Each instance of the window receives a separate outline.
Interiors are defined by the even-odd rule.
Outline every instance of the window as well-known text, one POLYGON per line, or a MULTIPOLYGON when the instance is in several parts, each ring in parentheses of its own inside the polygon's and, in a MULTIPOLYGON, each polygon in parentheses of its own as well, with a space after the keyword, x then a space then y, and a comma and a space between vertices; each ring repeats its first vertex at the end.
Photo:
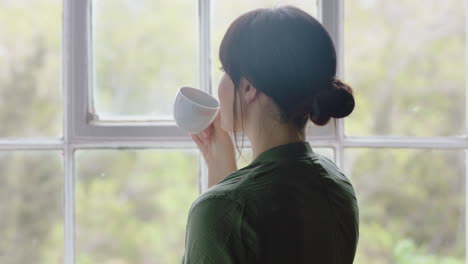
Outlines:
POLYGON ((466 20, 463 0, 436 1, 395 1, 373 0, 369 1, 343 1, 344 18, 343 43, 344 77, 357 91, 355 111, 344 122, 344 168, 354 184, 360 206, 361 234, 356 263, 465 263, 466 195, 466 113, 466 20))
MULTIPOLYGON (((466 241, 467 109, 466 16, 463 0, 436 1, 332 0, 191 1, 185 0, 134 1, 130 0, 47 0, 21 1, 0 0, 0 23, 5 26, 0 39, 0 186, 0 263, 147 263, 179 263, 184 247, 185 225, 190 204, 207 187, 206 170, 203 160, 190 137, 179 130, 172 119, 171 104, 179 86, 194 86, 216 95, 219 77, 217 53, 220 41, 230 22, 243 12, 256 8, 284 4, 294 4, 321 20, 332 36, 338 52, 339 75, 355 89, 356 108, 348 118, 335 120, 324 127, 308 125, 307 136, 315 151, 334 160, 350 179, 355 188, 360 208, 360 237, 355 263, 465 263, 466 241)), ((251 154, 246 140, 243 160, 239 159, 239 168, 248 165, 251 154)))

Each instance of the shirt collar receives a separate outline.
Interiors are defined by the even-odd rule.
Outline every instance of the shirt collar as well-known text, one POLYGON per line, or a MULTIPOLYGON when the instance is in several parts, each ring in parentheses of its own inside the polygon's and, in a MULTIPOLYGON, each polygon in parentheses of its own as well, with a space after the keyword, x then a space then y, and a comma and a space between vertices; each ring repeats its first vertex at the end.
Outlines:
POLYGON ((279 145, 271 148, 259 154, 250 164, 261 162, 276 161, 284 159, 296 158, 315 154, 310 145, 308 141, 301 141, 285 144, 279 145))

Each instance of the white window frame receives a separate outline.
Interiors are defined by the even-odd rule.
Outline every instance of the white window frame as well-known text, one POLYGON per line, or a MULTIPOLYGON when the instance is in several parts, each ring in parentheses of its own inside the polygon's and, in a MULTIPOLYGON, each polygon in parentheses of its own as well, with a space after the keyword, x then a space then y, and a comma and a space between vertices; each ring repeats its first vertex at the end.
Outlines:
MULTIPOLYGON (((177 128, 174 121, 161 120, 131 121, 106 120, 99 117, 94 108, 93 98, 94 74, 93 63, 92 26, 93 22, 91 0, 73 2, 74 10, 67 19, 69 31, 75 33, 69 35, 69 40, 75 45, 69 49, 69 79, 68 85, 71 89, 73 100, 71 118, 73 139, 80 141, 155 141, 190 142, 191 138, 185 133, 177 128)), ((200 70, 199 75, 199 88, 212 94, 210 46, 210 26, 211 0, 198 0, 199 18, 199 37, 198 54, 200 70)), ((329 129, 320 128, 318 133, 330 139, 329 135, 333 130, 333 122, 330 122, 329 129)))
MULTIPOLYGON (((196 145, 192 142, 191 138, 176 127, 174 122, 164 121, 132 122, 107 122, 100 120, 92 108, 91 86, 93 82, 91 39, 91 0, 63 0, 62 61, 62 87, 64 107, 63 124, 63 137, 56 139, 0 139, 0 150, 59 150, 63 151, 64 181, 64 231, 65 241, 64 264, 75 264, 75 202, 74 198, 75 176, 75 167, 74 152, 79 149, 114 148, 172 148, 177 149, 184 148, 195 149, 196 145)), ((465 150, 466 164, 468 164, 468 135, 441 137, 373 136, 348 136, 344 134, 344 119, 332 119, 329 125, 322 127, 314 127, 313 134, 308 129, 307 140, 313 142, 314 147, 328 147, 334 149, 336 164, 344 170, 344 149, 351 147, 376 148, 445 149, 456 149, 465 150)), ((337 77, 343 77, 343 20, 344 0, 321 0, 319 4, 319 18, 329 32, 336 46, 338 61, 337 77)), ((199 42, 200 88, 211 93, 210 23, 211 5, 210 0, 198 0, 199 14, 199 42)), ((199 191, 204 192, 207 188, 207 178, 206 167, 201 157, 199 161, 200 181, 199 191)), ((468 213, 466 209, 467 200, 468 181, 465 181, 465 226, 467 226, 468 213)), ((468 131, 468 103, 466 107, 465 131, 468 131)), ((468 67, 465 67, 465 73, 468 88, 468 67)), ((465 243, 465 252, 468 252, 468 243, 465 243)), ((246 139, 244 145, 249 148, 249 143, 246 139)), ((468 238, 468 228, 466 228, 465 238, 468 238)), ((464 101, 468 102, 468 91, 464 101)), ((468 62, 468 53, 466 51, 466 62, 468 62)), ((465 11, 468 5, 465 0, 465 11)), ((468 41, 466 49, 468 51, 468 41)))

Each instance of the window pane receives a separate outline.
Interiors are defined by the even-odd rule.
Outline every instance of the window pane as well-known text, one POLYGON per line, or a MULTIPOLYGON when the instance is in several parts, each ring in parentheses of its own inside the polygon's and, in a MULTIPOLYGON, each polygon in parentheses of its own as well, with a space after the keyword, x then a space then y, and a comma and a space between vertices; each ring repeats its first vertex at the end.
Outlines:
POLYGON ((446 136, 464 134, 465 106, 465 50, 466 46, 465 35, 466 26, 464 0, 449 0, 445 1, 431 0, 410 1, 404 0, 389 1, 381 0, 345 1, 345 48, 344 55, 346 80, 356 91, 356 109, 345 121, 347 134, 358 135, 446 136))
POLYGON ((63 191, 63 172, 60 154, 56 151, 0 151, 0 263, 16 264, 33 263, 49 264, 54 263, 63 263, 63 191))
POLYGON ((197 1, 171 0, 147 1, 121 0, 94 0, 93 5, 93 21, 95 76, 95 104, 97 112, 102 116, 110 115, 143 116, 151 116, 158 119, 172 119, 172 104, 177 91, 182 86, 198 86, 198 69, 197 52, 198 48, 197 7, 197 1))
POLYGON ((60 137, 62 132, 61 78, 61 24, 62 10, 61 1, 55 0, 13 1, 0 0, 0 25, 3 25, 0 35, 0 137, 60 137))
POLYGON ((77 264, 100 263, 179 263, 184 253, 185 231, 189 208, 198 195, 198 151, 158 150, 81 150, 76 153, 77 167, 76 193, 77 264))
POLYGON ((222 73, 219 69, 221 65, 218 54, 221 41, 230 24, 238 17, 244 13, 257 8, 271 7, 283 5, 293 5, 304 10, 313 16, 317 18, 317 0, 258 0, 254 1, 248 0, 224 0, 222 1, 212 1, 213 14, 212 19, 212 42, 211 47, 212 51, 213 81, 212 88, 213 86, 213 94, 217 97, 218 84, 221 77, 222 73))
POLYGON ((461 264, 465 262, 465 156, 463 151, 453 150, 420 150, 398 149, 346 149, 345 154, 347 172, 355 189, 360 211, 360 236, 358 246, 356 263, 373 264, 414 263, 435 264, 446 263, 461 264))

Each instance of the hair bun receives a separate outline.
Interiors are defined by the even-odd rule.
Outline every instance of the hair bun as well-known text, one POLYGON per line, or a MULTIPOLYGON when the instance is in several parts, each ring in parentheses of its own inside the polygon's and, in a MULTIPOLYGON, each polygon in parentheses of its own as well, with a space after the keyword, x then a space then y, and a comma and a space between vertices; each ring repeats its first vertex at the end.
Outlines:
POLYGON ((335 118, 342 118, 348 116, 353 110, 355 105, 355 101, 352 92, 352 88, 348 85, 339 80, 334 79, 333 84, 334 89, 331 90, 334 98, 332 102, 335 102, 335 104, 329 104, 332 106, 330 110, 330 115, 335 118))
POLYGON ((353 111, 355 104, 352 88, 348 85, 339 80, 334 78, 332 82, 331 87, 326 90, 322 92, 318 93, 314 99, 312 110, 310 114, 310 117, 313 122, 318 125, 325 125, 329 121, 331 117, 336 118, 342 118, 348 116, 353 111))

